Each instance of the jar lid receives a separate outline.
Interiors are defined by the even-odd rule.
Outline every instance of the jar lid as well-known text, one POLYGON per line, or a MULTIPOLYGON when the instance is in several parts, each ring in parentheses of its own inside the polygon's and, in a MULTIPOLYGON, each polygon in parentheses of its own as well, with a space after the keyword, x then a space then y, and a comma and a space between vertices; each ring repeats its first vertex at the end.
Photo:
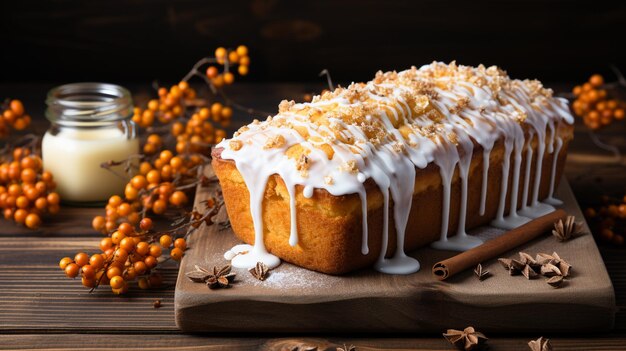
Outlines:
POLYGON ((131 118, 133 111, 133 104, 130 92, 125 88, 118 85, 105 83, 86 82, 82 83, 75 83, 58 86, 49 91, 46 101, 47 107, 46 116, 51 122, 62 126, 85 127, 96 127, 108 125, 115 122, 131 118))

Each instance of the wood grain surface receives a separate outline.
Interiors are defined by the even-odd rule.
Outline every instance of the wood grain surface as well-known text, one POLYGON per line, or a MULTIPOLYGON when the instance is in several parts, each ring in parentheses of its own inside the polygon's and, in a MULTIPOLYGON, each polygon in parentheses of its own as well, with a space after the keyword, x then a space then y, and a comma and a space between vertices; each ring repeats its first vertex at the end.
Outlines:
MULTIPOLYGON (((58 260, 79 250, 95 253, 101 236, 89 228, 92 216, 101 213, 100 209, 84 209, 64 207, 58 217, 47 222, 44 230, 36 232, 29 231, 0 219, 0 349, 13 350, 111 350, 115 349, 144 350, 280 350, 288 346, 317 345, 323 350, 333 350, 344 343, 357 345, 357 350, 452 350, 451 346, 438 333, 417 337, 370 334, 313 334, 305 336, 289 336, 273 334, 210 333, 202 336, 181 334, 175 325, 174 314, 174 285, 177 274, 177 267, 172 265, 162 271, 165 276, 165 286, 160 290, 145 291, 133 288, 127 296, 119 298, 105 289, 99 289, 90 294, 80 285, 80 281, 67 279, 58 267, 58 260), (154 309, 152 305, 155 299, 162 299, 162 308, 154 309)), ((616 162, 609 155, 592 144, 583 126, 577 125, 576 138, 570 146, 569 160, 566 167, 566 175, 581 206, 597 202, 599 193, 622 195, 626 189, 625 157, 616 162)), ((618 310, 614 330, 609 333, 583 333, 573 336, 549 333, 543 335, 551 339, 555 350, 626 350, 626 250, 600 242, 599 248, 615 289, 618 310)), ((238 85, 233 95, 259 108, 274 110, 281 98, 296 98, 304 92, 314 90, 307 84, 268 84, 256 85, 238 85)), ((36 131, 44 131, 47 125, 42 117, 43 101, 48 85, 0 84, 0 96, 13 96, 22 98, 33 113, 36 131)), ((488 334, 491 350, 528 350, 527 340, 539 337, 539 333, 517 334, 488 334)), ((622 124, 617 124, 601 133, 603 139, 617 144, 626 152, 626 127, 622 124)), ((242 115, 235 115, 234 128, 246 121, 242 115)), ((149 92, 149 87, 128 85, 134 91, 149 92)))

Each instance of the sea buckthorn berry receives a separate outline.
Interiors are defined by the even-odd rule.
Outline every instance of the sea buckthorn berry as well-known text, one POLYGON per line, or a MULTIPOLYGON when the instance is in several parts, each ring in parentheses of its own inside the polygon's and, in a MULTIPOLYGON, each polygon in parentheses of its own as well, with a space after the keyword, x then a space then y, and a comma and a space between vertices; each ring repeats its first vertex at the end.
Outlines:
POLYGON ((232 84, 234 81, 234 75, 230 72, 225 72, 223 76, 224 83, 228 85, 232 84))
POLYGON ((145 231, 151 230, 153 226, 153 223, 151 219, 147 217, 145 218, 143 218, 140 222, 140 228, 145 231))
POLYGON ((150 287, 148 279, 144 277, 143 277, 138 280, 138 287, 143 290, 149 289, 150 287))
POLYGON ((71 263, 73 263, 73 260, 69 257, 65 257, 61 259, 59 263, 59 267, 63 270, 71 263))
POLYGON ((159 238, 159 242, 162 247, 167 248, 171 246, 173 242, 171 235, 165 234, 159 238))
POLYGON ((82 267, 83 266, 88 264, 89 263, 89 259, 90 257, 85 253, 81 253, 83 252, 76 254, 75 258, 74 256, 74 261, 77 265, 82 267))
POLYGON ((81 272, 84 278, 90 279, 95 278, 95 272, 96 274, 95 268, 88 264, 81 267, 81 272))
POLYGON ((107 269, 107 273, 106 273, 108 278, 111 279, 116 276, 120 276, 122 275, 122 271, 119 267, 115 266, 111 266, 111 267, 107 269))
POLYGON ((104 265, 104 259, 101 254, 95 254, 90 257, 89 264, 92 267, 97 270, 103 267, 104 265))
POLYGON ((118 207, 123 201, 121 197, 117 195, 114 195, 109 198, 108 204, 114 207, 118 207))
POLYGON ((187 247, 186 240, 183 238, 179 238, 175 240, 174 245, 175 247, 180 249, 184 251, 187 247))
POLYGON ((150 170, 146 176, 146 180, 147 180, 149 184, 157 184, 161 181, 161 177, 159 171, 155 170, 150 170))
POLYGON ((225 58, 227 54, 227 50, 226 49, 222 47, 218 47, 215 51, 215 57, 219 59, 220 58, 225 58))
POLYGON ((125 237, 127 238, 122 239, 119 246, 127 252, 132 252, 135 248, 135 244, 134 239, 130 237, 125 237))
POLYGON ((125 223, 121 223, 118 227, 118 231, 122 233, 122 234, 126 236, 131 235, 134 231, 133 227, 129 223, 123 222, 125 223))
POLYGON ((160 246, 152 244, 149 249, 150 256, 152 256, 156 258, 160 257, 162 255, 162 251, 160 246))
POLYGON ((238 56, 243 57, 248 55, 248 48, 244 45, 239 45, 236 50, 238 56))
POLYGON ((35 213, 31 213, 26 216, 25 223, 26 227, 30 229, 37 229, 41 226, 42 222, 40 216, 35 213))
MULTIPOLYGON (((25 183, 34 183, 36 179, 37 175, 34 169, 32 168, 26 168, 22 170, 21 175, 21 180, 25 183)), ((24 158, 27 159, 29 158, 24 158)))
POLYGON ((604 80, 602 76, 599 74, 595 74, 590 77, 589 82, 593 87, 598 87, 604 84, 604 80))
POLYGON ((212 79, 216 78, 219 73, 217 67, 213 66, 209 66, 206 71, 206 74, 208 78, 212 79))
POLYGON ((165 165, 165 163, 169 163, 173 156, 172 152, 169 150, 164 150, 160 153, 159 157, 162 161, 165 165))
POLYGON ((17 209, 14 213, 14 221, 19 224, 25 224, 26 218, 27 217, 29 213, 24 209, 17 209))
POLYGON ((144 256, 148 254, 149 252, 149 244, 146 242, 143 241, 136 244, 136 251, 139 255, 144 256))
POLYGON ((174 205, 177 206, 181 206, 187 203, 188 199, 186 194, 182 191, 175 191, 170 197, 169 201, 174 205))
POLYGON ((148 268, 145 263, 146 262, 140 261, 138 261, 133 263, 133 267, 135 271, 138 275, 142 275, 146 272, 148 268))
POLYGON ((118 207, 117 211, 120 216, 124 217, 128 216, 131 213, 132 209, 129 203, 123 203, 118 207))
POLYGON ((20 116, 24 114, 24 108, 22 103, 20 100, 14 99, 15 100, 11 100, 10 103, 9 107, 12 112, 17 116, 20 116))
POLYGON ((149 268, 148 269, 154 268, 157 264, 158 263, 157 259, 153 256, 147 256, 144 260, 145 265, 149 268))
POLYGON ((118 230, 119 231, 115 231, 111 236, 111 239, 113 243, 113 244, 117 245, 118 244, 126 237, 123 233, 118 230))
POLYGON ((170 254, 171 258, 179 262, 183 255, 183 251, 181 249, 177 248, 173 248, 170 252, 170 254))
POLYGON ((112 277, 110 279, 109 285, 110 283, 111 288, 116 289, 121 289, 124 284, 124 279, 119 275, 112 277))
POLYGON ((70 278, 74 278, 79 275, 80 268, 77 264, 73 263, 71 263, 67 265, 64 270, 66 275, 70 278))
POLYGON ((247 75, 249 71, 248 66, 242 65, 241 64, 238 68, 238 73, 242 76, 243 76, 247 75))
POLYGON ((100 242, 100 248, 103 252, 113 247, 113 243, 111 238, 107 237, 105 238, 103 238, 100 242))
POLYGON ((165 212, 167 209, 167 205, 166 201, 160 199, 155 201, 152 207, 152 210, 154 213, 159 215, 165 213, 165 212))

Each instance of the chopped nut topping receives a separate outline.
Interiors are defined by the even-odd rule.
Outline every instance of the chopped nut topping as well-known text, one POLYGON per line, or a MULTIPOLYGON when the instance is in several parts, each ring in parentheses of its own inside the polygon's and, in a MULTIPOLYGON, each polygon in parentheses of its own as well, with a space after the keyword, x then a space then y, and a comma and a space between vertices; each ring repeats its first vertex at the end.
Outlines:
POLYGON ((243 145, 242 141, 240 140, 230 140, 229 145, 229 146, 232 150, 237 151, 241 149, 243 145))
POLYGON ((332 177, 327 175, 327 176, 324 177, 324 180, 325 184, 330 185, 334 184, 334 181, 332 177))
POLYGON ((341 166, 341 170, 344 171, 354 174, 358 173, 359 170, 357 164, 356 160, 350 160, 346 162, 341 166))
POLYGON ((277 148, 281 147, 285 144, 285 140, 283 136, 281 135, 277 135, 268 139, 265 145, 264 144, 264 149, 277 148))

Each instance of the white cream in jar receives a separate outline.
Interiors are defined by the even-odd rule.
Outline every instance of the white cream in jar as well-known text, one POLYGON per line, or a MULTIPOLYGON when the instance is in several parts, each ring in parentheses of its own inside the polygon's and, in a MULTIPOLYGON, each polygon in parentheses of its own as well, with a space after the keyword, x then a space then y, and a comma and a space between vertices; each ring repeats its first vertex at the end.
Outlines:
POLYGON ((116 194, 123 194, 124 187, 128 180, 124 178, 124 165, 112 167, 113 172, 101 167, 102 163, 110 161, 121 161, 139 152, 139 145, 134 124, 130 119, 133 107, 130 93, 125 89, 117 85, 97 83, 76 83, 60 86, 50 91, 47 101, 48 107, 46 114, 52 125, 43 138, 42 149, 44 168, 54 174, 59 194, 64 202, 78 203, 101 202, 116 194))

